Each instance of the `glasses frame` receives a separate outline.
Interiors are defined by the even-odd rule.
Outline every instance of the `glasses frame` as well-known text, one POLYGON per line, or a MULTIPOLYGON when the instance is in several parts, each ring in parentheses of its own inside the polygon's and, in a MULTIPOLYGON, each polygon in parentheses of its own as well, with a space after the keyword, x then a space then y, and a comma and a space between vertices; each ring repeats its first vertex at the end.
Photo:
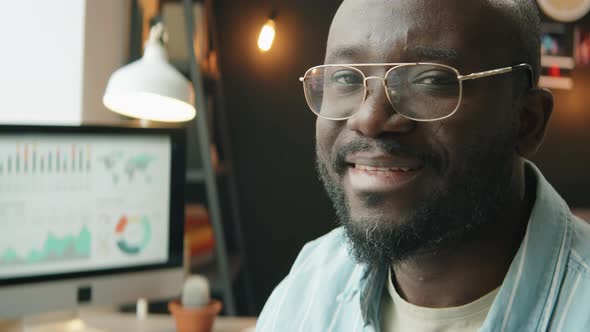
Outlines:
POLYGON ((315 111, 310 102, 310 98, 305 87, 305 83, 309 73, 314 70, 320 68, 339 67, 343 67, 351 69, 361 74, 363 78, 364 91, 363 102, 366 101, 368 91, 367 80, 372 79, 377 79, 381 80, 386 95, 390 104, 397 114, 414 121, 427 122, 442 120, 454 115, 461 105, 463 90, 463 81, 471 80, 513 72, 519 70, 528 70, 529 74, 530 89, 534 86, 534 76, 532 66, 527 63, 522 63, 512 66, 499 68, 465 75, 461 75, 456 68, 444 64, 425 62, 416 62, 414 63, 379 63, 339 64, 327 64, 315 66, 309 69, 305 72, 304 76, 299 78, 299 81, 302 82, 306 101, 311 111, 319 117, 330 120, 338 121, 347 120, 356 115, 358 111, 349 116, 340 118, 334 118, 323 116, 315 111), (413 118, 398 112, 392 102, 389 95, 385 81, 390 72, 398 68, 406 66, 414 66, 416 65, 427 65, 443 67, 452 71, 456 74, 459 82, 459 93, 457 105, 452 112, 447 115, 441 117, 430 119, 421 119, 413 118), (366 76, 358 67, 376 67, 379 66, 392 66, 383 77, 377 76, 366 76))

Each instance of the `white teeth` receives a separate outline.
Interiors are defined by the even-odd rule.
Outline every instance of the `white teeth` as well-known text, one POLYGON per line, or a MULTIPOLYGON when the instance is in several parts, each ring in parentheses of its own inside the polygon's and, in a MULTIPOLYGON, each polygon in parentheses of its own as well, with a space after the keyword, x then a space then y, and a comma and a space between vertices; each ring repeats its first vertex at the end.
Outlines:
POLYGON ((355 168, 360 170, 373 171, 386 171, 389 169, 385 168, 378 168, 369 166, 361 165, 355 165, 355 168))
POLYGON ((414 169, 403 167, 399 168, 395 167, 389 168, 375 167, 355 164, 355 168, 359 170, 372 171, 386 172, 389 171, 395 171, 400 172, 398 171, 406 172, 411 171, 414 169))

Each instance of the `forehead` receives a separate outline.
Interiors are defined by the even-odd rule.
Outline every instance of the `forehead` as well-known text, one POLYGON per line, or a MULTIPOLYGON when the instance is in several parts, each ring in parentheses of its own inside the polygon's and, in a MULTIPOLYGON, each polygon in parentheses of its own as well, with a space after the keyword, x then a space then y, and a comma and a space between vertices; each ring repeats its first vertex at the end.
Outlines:
POLYGON ((468 69, 498 65, 505 65, 512 60, 506 46, 513 38, 507 21, 490 7, 486 5, 487 1, 473 0, 345 0, 334 18, 330 31, 326 56, 326 63, 359 62, 396 62, 435 61, 468 69))

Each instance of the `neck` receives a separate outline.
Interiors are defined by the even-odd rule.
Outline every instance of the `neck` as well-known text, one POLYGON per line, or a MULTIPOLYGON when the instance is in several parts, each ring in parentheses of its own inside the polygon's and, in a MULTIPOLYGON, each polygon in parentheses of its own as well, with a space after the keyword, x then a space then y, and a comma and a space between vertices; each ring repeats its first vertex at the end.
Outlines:
POLYGON ((396 288, 402 298, 411 303, 419 306, 436 308, 460 306, 476 300, 500 286, 523 239, 530 214, 534 202, 535 182, 531 175, 525 175, 524 165, 520 165, 518 173, 514 177, 513 194, 504 206, 498 206, 499 211, 506 212, 503 218, 489 223, 484 227, 473 233, 469 239, 433 252, 420 253, 401 263, 395 265, 393 269, 396 288))

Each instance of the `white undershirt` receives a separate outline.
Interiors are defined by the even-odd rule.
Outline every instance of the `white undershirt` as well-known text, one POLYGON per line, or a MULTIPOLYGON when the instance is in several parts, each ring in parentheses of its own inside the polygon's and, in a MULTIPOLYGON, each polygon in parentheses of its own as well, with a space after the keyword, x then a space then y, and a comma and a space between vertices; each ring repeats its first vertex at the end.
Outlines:
POLYGON ((390 270, 387 282, 387 291, 384 291, 381 301, 381 323, 383 332, 413 331, 414 332, 444 332, 448 331, 459 332, 476 331, 482 326, 496 296, 500 288, 498 288, 471 303, 456 307, 442 308, 430 308, 417 306, 409 303, 399 296, 393 284, 390 270))

